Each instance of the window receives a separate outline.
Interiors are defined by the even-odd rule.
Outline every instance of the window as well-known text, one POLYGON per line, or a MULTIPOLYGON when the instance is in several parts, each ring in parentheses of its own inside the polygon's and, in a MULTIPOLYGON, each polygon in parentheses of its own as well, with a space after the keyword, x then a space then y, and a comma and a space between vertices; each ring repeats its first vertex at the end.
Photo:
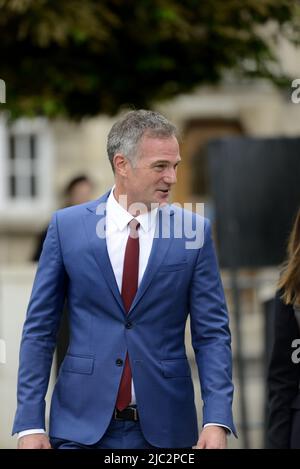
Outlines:
POLYGON ((37 152, 36 154, 37 146, 37 136, 34 134, 30 134, 26 135, 10 135, 9 140, 9 185, 8 183, 9 191, 9 198, 14 199, 19 198, 34 199, 37 195, 37 152))
POLYGON ((31 215, 38 215, 38 212, 50 210, 53 202, 52 177, 53 153, 53 146, 51 132, 47 120, 43 119, 21 119, 9 125, 3 117, 0 121, 0 211, 8 215, 13 216, 11 212, 22 216, 31 215))

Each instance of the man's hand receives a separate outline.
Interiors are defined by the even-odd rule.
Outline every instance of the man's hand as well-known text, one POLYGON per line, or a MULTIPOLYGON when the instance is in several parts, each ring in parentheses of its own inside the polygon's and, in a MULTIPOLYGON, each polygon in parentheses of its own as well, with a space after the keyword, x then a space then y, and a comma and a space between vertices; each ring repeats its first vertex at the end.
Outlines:
POLYGON ((29 434, 31 435, 26 435, 18 439, 18 449, 51 449, 51 447, 49 439, 47 435, 45 434, 29 434))
POLYGON ((226 449, 227 445, 227 433, 225 428, 220 426, 214 425, 203 428, 196 446, 192 448, 197 449, 226 449))

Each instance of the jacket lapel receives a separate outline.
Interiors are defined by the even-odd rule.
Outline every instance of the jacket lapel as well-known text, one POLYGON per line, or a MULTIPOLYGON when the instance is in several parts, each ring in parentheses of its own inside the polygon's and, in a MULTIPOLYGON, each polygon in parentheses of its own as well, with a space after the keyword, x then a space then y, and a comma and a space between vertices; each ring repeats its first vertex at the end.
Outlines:
POLYGON ((164 259, 170 246, 173 236, 173 218, 174 213, 169 206, 165 206, 158 211, 158 217, 156 230, 151 251, 146 269, 139 287, 128 314, 131 314, 146 292, 149 287, 154 276, 164 259))
POLYGON ((89 242, 95 260, 102 273, 103 277, 117 302, 125 314, 125 312, 122 300, 108 254, 105 233, 106 203, 109 193, 109 192, 87 207, 88 212, 84 217, 84 221, 89 242))
MULTIPOLYGON (((97 200, 91 203, 87 208, 88 212, 84 217, 84 222, 89 242, 94 258, 108 286, 117 302, 125 314, 125 310, 108 254, 105 233, 106 203, 109 192, 97 200)), ((173 236, 173 217, 174 213, 170 206, 165 206, 158 211, 158 217, 156 229, 152 247, 147 266, 142 280, 127 316, 131 314, 146 292, 149 287, 154 276, 164 259, 170 246, 173 236)))

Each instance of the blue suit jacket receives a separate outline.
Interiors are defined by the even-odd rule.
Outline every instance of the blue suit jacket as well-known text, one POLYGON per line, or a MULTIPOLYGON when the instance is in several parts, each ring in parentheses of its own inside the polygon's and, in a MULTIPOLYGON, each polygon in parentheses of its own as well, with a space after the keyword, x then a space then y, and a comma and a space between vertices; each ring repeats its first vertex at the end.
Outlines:
POLYGON ((52 399, 50 417, 50 435, 91 445, 102 437, 112 417, 126 353, 129 353, 141 426, 146 439, 153 445, 159 447, 188 447, 196 444, 198 432, 192 380, 184 342, 185 323, 190 313, 192 341, 201 382, 203 403, 203 422, 222 423, 235 431, 232 418, 232 395, 230 334, 223 292, 210 233, 209 222, 199 216, 172 206, 159 209, 159 224, 146 270, 128 315, 126 315, 107 252, 106 241, 99 235, 105 223, 105 205, 108 193, 99 200, 57 211, 52 218, 39 263, 25 322, 21 346, 18 388, 18 403, 13 432, 44 427, 45 398, 63 303, 67 297, 70 322, 70 344, 56 383, 52 399), (179 234, 184 214, 188 222, 198 223, 198 230, 204 229, 204 242, 197 249, 187 249, 188 236, 179 234), (171 236, 162 233, 167 225, 171 236))

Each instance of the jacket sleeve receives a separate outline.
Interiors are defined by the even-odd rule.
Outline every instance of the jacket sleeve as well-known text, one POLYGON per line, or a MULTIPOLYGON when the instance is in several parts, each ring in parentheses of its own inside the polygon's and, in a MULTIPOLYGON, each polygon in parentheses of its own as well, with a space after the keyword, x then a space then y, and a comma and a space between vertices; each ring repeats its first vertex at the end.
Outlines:
POLYGON ((17 394, 18 404, 13 429, 13 433, 32 428, 45 428, 45 396, 47 391, 57 333, 65 297, 66 283, 67 276, 64 268, 59 239, 57 221, 57 213, 55 213, 50 222, 37 270, 29 303, 22 336, 19 359, 18 388, 17 394))
POLYGON ((291 305, 285 305, 280 297, 283 291, 276 293, 275 303, 274 342, 269 365, 267 381, 268 389, 268 411, 267 434, 267 444, 269 448, 289 448, 291 424, 291 404, 298 392, 299 381, 300 377, 300 369, 298 364, 293 363, 292 358, 292 343, 295 338, 299 338, 299 331, 293 309, 291 305))
POLYGON ((203 424, 210 423, 217 423, 227 426, 236 435, 232 414, 232 403, 233 395, 232 372, 231 339, 227 310, 217 262, 211 235, 209 220, 205 220, 204 233, 204 245, 199 251, 193 274, 190 292, 190 308, 192 341, 200 379, 203 404, 203 424))

